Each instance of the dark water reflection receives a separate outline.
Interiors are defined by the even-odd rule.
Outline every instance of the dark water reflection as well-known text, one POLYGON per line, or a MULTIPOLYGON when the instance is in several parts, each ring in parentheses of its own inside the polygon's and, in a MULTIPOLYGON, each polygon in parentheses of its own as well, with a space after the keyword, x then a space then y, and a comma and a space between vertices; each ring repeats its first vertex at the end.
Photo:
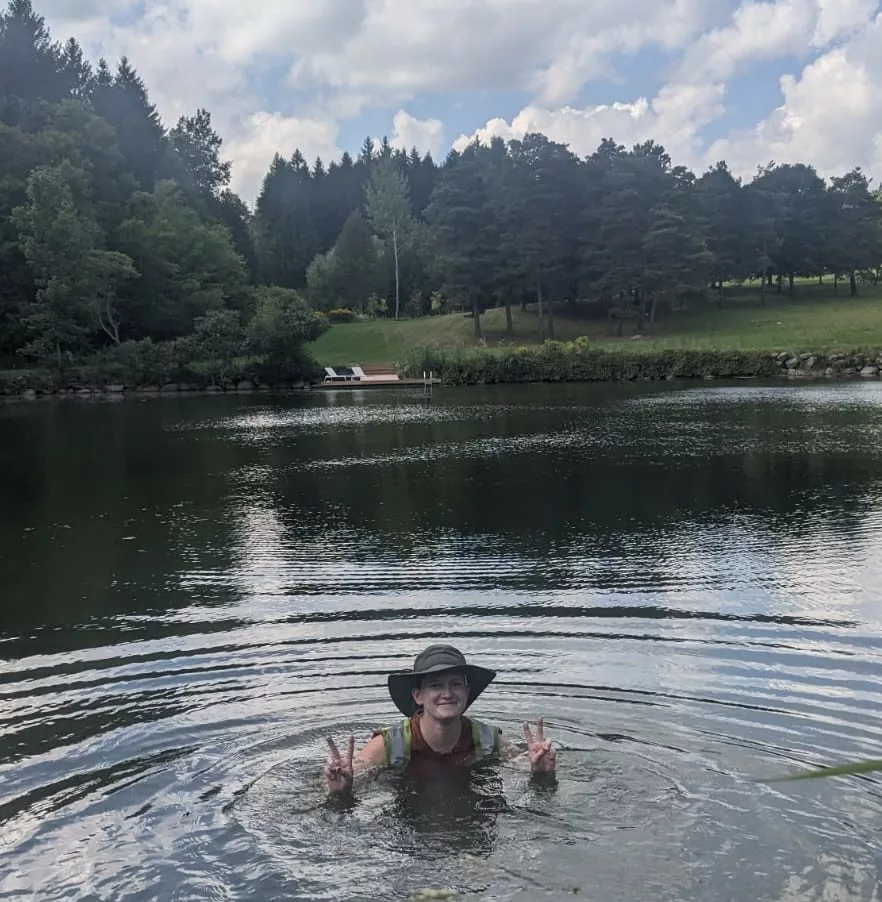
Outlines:
POLYGON ((880 757, 882 633, 882 385, 809 386, 618 386, 445 390, 427 404, 417 393, 168 399, 92 404, 7 405, 0 417, 0 899, 410 899, 422 888, 449 889, 463 899, 585 899, 877 900, 881 785, 874 775, 814 783, 764 784, 755 777, 863 757, 880 757), (501 674, 475 710, 517 738, 522 719, 543 714, 561 747, 558 785, 536 785, 515 765, 449 774, 442 783, 385 777, 361 791, 354 808, 326 804, 317 776, 326 734, 367 736, 394 715, 383 677, 437 637, 449 638, 501 674))

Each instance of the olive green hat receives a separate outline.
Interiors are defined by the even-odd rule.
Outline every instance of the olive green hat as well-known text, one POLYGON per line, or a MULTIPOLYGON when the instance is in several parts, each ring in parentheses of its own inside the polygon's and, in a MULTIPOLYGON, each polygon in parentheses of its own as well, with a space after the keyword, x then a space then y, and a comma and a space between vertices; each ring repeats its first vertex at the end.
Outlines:
POLYGON ((405 716, 410 717, 416 712, 417 708, 412 696, 411 690, 418 687, 424 677, 430 674, 454 670, 462 671, 466 675, 469 691, 469 695, 465 706, 466 710, 492 681, 497 675, 495 671, 468 663, 462 653, 451 645, 433 645, 420 652, 414 660, 413 669, 409 671, 393 673, 388 676, 388 686, 391 697, 396 706, 405 716))

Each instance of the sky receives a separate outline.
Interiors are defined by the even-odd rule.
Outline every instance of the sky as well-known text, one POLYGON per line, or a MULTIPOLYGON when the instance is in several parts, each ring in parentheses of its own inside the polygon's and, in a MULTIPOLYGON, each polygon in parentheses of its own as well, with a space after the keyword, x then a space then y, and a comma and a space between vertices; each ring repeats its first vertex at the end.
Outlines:
POLYGON ((274 153, 290 156, 296 148, 327 163, 359 148, 365 137, 388 137, 393 145, 429 151, 438 159, 476 137, 514 138, 538 130, 585 157, 607 136, 626 146, 651 138, 665 146, 675 162, 700 172, 724 158, 736 174, 749 179, 765 162, 806 162, 828 177, 859 166, 877 180, 882 179, 882 4, 876 0, 505 0, 41 0, 33 2, 57 40, 75 36, 92 59, 130 57, 167 125, 204 107, 209 110, 233 167, 233 188, 252 204, 274 153))

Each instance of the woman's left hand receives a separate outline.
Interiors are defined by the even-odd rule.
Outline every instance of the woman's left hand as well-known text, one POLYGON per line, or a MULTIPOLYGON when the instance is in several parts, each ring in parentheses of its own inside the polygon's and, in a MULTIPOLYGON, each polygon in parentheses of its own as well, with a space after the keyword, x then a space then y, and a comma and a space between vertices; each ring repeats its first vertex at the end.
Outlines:
POLYGON ((536 734, 534 735, 529 723, 524 723, 524 735, 528 751, 531 769, 533 773, 554 773, 556 768, 556 751, 549 740, 544 737, 544 721, 540 718, 537 723, 536 734))

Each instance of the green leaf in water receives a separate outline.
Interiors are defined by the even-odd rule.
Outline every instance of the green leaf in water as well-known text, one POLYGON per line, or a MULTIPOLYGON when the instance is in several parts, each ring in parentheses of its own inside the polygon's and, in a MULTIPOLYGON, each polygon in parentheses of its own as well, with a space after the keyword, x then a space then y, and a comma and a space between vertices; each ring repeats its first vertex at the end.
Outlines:
POLYGON ((882 770, 882 759, 872 759, 836 766, 823 768, 789 776, 765 779, 761 781, 769 783, 778 782, 786 782, 867 773, 882 770))

